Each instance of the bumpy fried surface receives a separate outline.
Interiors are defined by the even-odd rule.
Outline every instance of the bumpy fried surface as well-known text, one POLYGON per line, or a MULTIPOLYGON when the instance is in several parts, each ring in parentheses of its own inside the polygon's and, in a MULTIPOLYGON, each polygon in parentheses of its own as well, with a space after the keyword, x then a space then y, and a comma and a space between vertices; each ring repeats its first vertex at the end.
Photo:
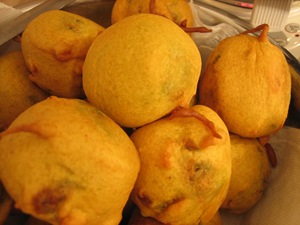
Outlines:
POLYGON ((226 127, 217 114, 207 107, 197 105, 190 109, 182 109, 173 113, 170 117, 162 119, 137 129, 131 136, 139 152, 141 160, 141 169, 132 194, 133 199, 141 211, 141 214, 146 217, 150 216, 161 222, 166 224, 191 225, 202 223, 206 223, 212 219, 226 196, 229 185, 231 172, 230 144, 229 135, 226 127))
MULTIPOLYGON (((135 208, 132 214, 129 222, 128 225, 165 225, 151 217, 145 217, 141 215, 139 208, 135 208)), ((218 211, 213 218, 208 222, 199 224, 200 225, 221 225, 221 217, 218 211)))
POLYGON ((128 16, 141 13, 148 13, 160 15, 169 19, 170 19, 177 24, 184 27, 191 27, 193 24, 193 15, 190 6, 186 0, 142 0, 144 1, 136 0, 117 0, 114 5, 112 13, 112 23, 115 23, 120 20, 128 16))
POLYGON ((116 225, 120 222, 122 211, 127 201, 139 171, 139 157, 134 145, 126 133, 114 122, 100 111, 83 100, 52 97, 29 108, 17 118, 7 130, 0 135, 0 177, 7 191, 15 201, 15 206, 24 212, 52 224, 76 225, 97 225, 101 224, 116 225))
POLYGON ((88 100, 92 104, 96 106, 120 125, 126 127, 138 127, 156 120, 169 113, 178 106, 188 106, 196 92, 202 64, 198 48, 190 36, 170 20, 160 16, 151 14, 138 14, 123 19, 105 30, 102 34, 98 36, 89 49, 83 68, 83 87, 88 100))
POLYGON ((28 79, 29 73, 27 68, 21 51, 13 51, 15 52, 6 53, 0 57, 0 131, 6 129, 18 115, 28 108, 36 103, 45 99, 48 97, 48 94, 41 89, 28 79))
POLYGON ((281 50, 269 42, 264 31, 261 36, 257 37, 246 34, 241 34, 224 39, 212 52, 209 57, 199 87, 200 104, 206 105, 216 111, 224 121, 230 132, 244 137, 255 138, 272 134, 282 128, 287 117, 291 95, 291 78, 289 66, 281 50))
POLYGON ((271 174, 271 166, 267 154, 266 149, 257 139, 243 138, 233 134, 230 135, 231 142, 232 174, 229 188, 228 193, 225 200, 222 205, 222 208, 227 210, 227 211, 240 214, 247 211, 260 201, 263 196, 264 191, 268 185, 269 177, 271 174))
POLYGON ((82 98, 84 95, 81 82, 82 76, 82 66, 87 52, 92 42, 104 29, 102 26, 88 19, 75 14, 59 10, 53 10, 44 13, 32 20, 25 29, 22 36, 22 49, 26 63, 31 73, 30 79, 42 88, 52 95, 60 97, 75 98, 82 98))

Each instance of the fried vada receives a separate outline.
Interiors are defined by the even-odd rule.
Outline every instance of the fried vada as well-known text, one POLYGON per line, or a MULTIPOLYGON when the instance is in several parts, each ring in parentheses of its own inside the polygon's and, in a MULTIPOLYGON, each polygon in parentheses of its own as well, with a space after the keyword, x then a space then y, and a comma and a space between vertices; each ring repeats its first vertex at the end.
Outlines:
POLYGON ((29 77, 31 80, 50 94, 60 97, 71 98, 84 98, 84 93, 82 86, 82 66, 89 48, 94 39, 105 29, 102 26, 90 20, 79 15, 61 10, 52 10, 41 14, 31 21, 24 30, 21 41, 22 50, 24 55, 25 61, 31 73, 29 77))
POLYGON ((49 95, 35 84, 28 78, 29 74, 29 70, 27 69, 23 55, 21 51, 14 51, 5 54, 0 57, 0 131, 6 129, 18 115, 31 106, 47 98, 49 95))
POLYGON ((193 16, 192 11, 187 0, 142 0, 144 1, 136 0, 117 0, 114 4, 111 17, 111 20, 113 24, 124 18, 135 14, 144 13, 149 13, 153 14, 160 15, 169 19, 176 23, 178 25, 184 27, 191 27, 193 24, 193 16))
POLYGON ((226 196, 229 185, 231 173, 230 142, 228 130, 223 122, 215 112, 206 106, 195 105, 191 109, 183 108, 174 111, 170 116, 146 125, 136 130, 131 136, 131 138, 135 144, 139 153, 141 162, 141 168, 132 193, 132 198, 140 210, 142 215, 146 217, 152 217, 162 223, 176 225, 189 225, 204 224, 210 221, 217 212, 226 196))
POLYGON ((54 225, 117 225, 121 221, 123 209, 129 197, 139 170, 139 156, 133 143, 124 130, 102 112, 83 100, 59 98, 53 96, 29 108, 17 117, 8 129, 0 134, 0 178, 7 191, 15 202, 15 207, 36 218, 54 225))
POLYGON ((270 163, 265 146, 261 144, 259 140, 254 138, 244 138, 234 134, 230 134, 231 143, 232 171, 231 179, 229 189, 226 198, 222 204, 221 208, 229 212, 237 214, 245 213, 255 205, 262 199, 264 192, 268 186, 270 176, 272 172, 270 163))

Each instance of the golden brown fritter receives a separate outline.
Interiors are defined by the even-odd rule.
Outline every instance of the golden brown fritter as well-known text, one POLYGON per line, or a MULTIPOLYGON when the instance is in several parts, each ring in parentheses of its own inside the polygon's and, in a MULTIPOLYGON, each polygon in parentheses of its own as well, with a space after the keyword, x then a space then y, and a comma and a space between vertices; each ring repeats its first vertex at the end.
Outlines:
POLYGON ((113 121, 100 111, 83 100, 52 97, 29 108, 18 117, 5 132, 0 134, 0 177, 7 191, 15 202, 15 206, 24 212, 54 225, 62 224, 67 225, 97 225, 101 224, 116 225, 120 222, 123 210, 138 174, 139 168, 139 157, 134 145, 126 133, 113 121))
POLYGON ((181 109, 177 110, 169 117, 161 119, 137 129, 131 136, 139 152, 141 161, 141 169, 136 183, 132 193, 132 198, 140 209, 143 216, 148 217, 152 217, 162 223, 176 225, 194 225, 209 222, 217 212, 219 208, 226 196, 229 185, 231 172, 230 143, 229 135, 226 126, 216 113, 207 107, 197 105, 189 109, 181 109))
POLYGON ((29 73, 27 68, 21 51, 13 51, 5 54, 0 57, 0 131, 6 129, 18 115, 31 106, 47 98, 48 94, 28 79, 29 73))
POLYGON ((24 30, 21 41, 23 54, 27 65, 31 73, 30 79, 50 94, 60 97, 73 98, 84 98, 84 93, 82 87, 82 66, 87 52, 91 44, 94 40, 104 29, 102 26, 88 19, 72 13, 60 10, 53 10, 41 14, 31 21, 24 30))

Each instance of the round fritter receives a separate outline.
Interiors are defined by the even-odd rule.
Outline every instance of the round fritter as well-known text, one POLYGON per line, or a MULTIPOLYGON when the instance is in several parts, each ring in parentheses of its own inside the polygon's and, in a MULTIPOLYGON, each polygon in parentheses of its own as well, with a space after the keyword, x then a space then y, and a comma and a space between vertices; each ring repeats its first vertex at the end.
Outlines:
POLYGON ((176 225, 195 225, 201 223, 206 223, 210 221, 216 213, 226 196, 229 185, 231 173, 230 142, 228 131, 224 123, 214 111, 204 106, 197 105, 189 109, 181 109, 174 111, 170 117, 161 119, 137 129, 131 136, 140 154, 141 166, 140 172, 136 183, 132 193, 132 198, 140 209, 142 215, 146 217, 150 216, 162 223, 176 225))
POLYGON ((192 11, 187 0, 142 0, 144 1, 136 0, 117 0, 114 4, 113 10, 112 11, 111 20, 113 24, 124 18, 135 14, 146 13, 154 14, 162 16, 167 18, 171 20, 178 25, 184 27, 191 27, 193 24, 193 16, 192 11))
POLYGON ((76 14, 60 10, 52 10, 41 14, 30 22, 25 29, 22 36, 22 49, 26 63, 31 73, 30 79, 50 94, 60 97, 75 98, 84 98, 84 93, 82 87, 82 66, 87 52, 91 44, 94 40, 104 29, 102 26, 88 19, 76 14))
POLYGON ((29 73, 27 68, 21 51, 13 51, 5 54, 0 57, 0 131, 6 129, 17 116, 25 110, 36 103, 45 99, 48 97, 48 94, 28 79, 29 73))
POLYGON ((101 224, 116 225, 121 221, 122 211, 129 197, 139 170, 139 158, 136 148, 124 130, 103 113, 85 101, 77 99, 67 99, 52 97, 31 107, 22 113, 0 137, 0 177, 7 191, 15 202, 15 206, 24 212, 49 223, 56 225, 60 224, 69 225, 97 225, 101 224))
POLYGON ((161 16, 150 14, 136 14, 123 19, 106 29, 102 34, 98 36, 89 49, 83 68, 83 87, 88 100, 92 104, 99 108, 121 126, 134 128, 139 127, 156 120, 168 114, 175 108, 179 106, 187 107, 195 95, 202 65, 199 51, 196 45, 189 35, 171 21, 161 16))
POLYGON ((228 193, 221 207, 230 212, 239 214, 247 211, 260 201, 263 196, 263 194, 268 185, 269 178, 271 174, 271 167, 265 146, 261 144, 259 140, 254 138, 245 138, 232 134, 230 136, 231 142, 232 174, 228 193))

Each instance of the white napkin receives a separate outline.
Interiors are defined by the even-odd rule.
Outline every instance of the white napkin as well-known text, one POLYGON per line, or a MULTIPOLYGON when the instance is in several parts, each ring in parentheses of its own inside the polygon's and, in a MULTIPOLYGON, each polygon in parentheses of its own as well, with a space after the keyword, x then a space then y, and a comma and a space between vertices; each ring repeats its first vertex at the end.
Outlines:
POLYGON ((273 169, 269 185, 265 192, 261 201, 252 209, 243 215, 237 216, 230 214, 222 213, 223 225, 300 225, 300 146, 300 129, 285 127, 276 134, 272 136, 270 142, 275 151, 277 158, 277 166, 273 169))
POLYGON ((22 11, 18 9, 16 9, 12 7, 1 2, 0 3, 0 25, 5 22, 9 21, 15 18, 22 13, 22 11))

